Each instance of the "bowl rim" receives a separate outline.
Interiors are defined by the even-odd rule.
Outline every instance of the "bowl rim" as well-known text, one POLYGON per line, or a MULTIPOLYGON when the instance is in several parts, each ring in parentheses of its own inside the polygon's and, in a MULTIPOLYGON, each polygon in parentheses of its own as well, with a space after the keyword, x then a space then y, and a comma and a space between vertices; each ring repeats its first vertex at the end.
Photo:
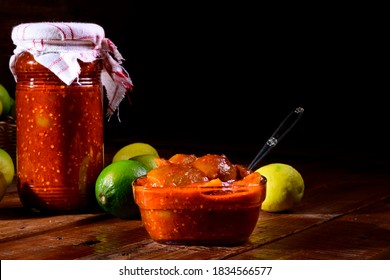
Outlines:
POLYGON ((265 198, 266 192, 266 184, 257 184, 210 186, 205 186, 201 184, 196 186, 179 186, 157 187, 137 185, 133 186, 134 194, 134 200, 140 209, 170 210, 179 209, 216 209, 234 209, 250 207, 260 207, 265 198))

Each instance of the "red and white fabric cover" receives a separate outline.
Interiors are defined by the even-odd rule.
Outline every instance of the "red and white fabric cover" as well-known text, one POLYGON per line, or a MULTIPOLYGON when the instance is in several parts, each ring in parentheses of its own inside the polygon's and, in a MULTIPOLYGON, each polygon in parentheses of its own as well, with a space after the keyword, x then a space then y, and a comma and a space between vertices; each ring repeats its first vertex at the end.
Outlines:
POLYGON ((78 79, 80 71, 80 66, 78 60, 88 63, 98 59, 103 59, 102 83, 106 90, 108 101, 107 115, 110 117, 116 110, 128 91, 132 90, 133 84, 129 75, 122 65, 124 59, 113 42, 105 37, 105 30, 100 26, 93 23, 69 22, 39 22, 35 23, 25 23, 15 26, 12 30, 11 37, 15 46, 14 53, 10 59, 10 69, 17 82, 15 70, 15 57, 22 52, 28 52, 32 54, 37 62, 46 67, 62 80, 65 84, 69 85, 78 79))

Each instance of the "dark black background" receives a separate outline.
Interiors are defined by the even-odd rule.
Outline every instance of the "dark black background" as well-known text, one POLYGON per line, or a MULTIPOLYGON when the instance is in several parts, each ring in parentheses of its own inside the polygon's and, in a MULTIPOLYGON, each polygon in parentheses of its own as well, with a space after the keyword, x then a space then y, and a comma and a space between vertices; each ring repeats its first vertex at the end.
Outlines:
MULTIPOLYGON (((304 116, 280 144, 279 151, 303 151, 307 154, 337 154, 358 159, 385 158, 389 155, 388 143, 389 113, 387 97, 388 87, 385 75, 382 36, 378 30, 382 23, 382 18, 369 8, 362 6, 303 6, 280 4, 266 6, 252 1, 228 2, 173 2, 126 1, 126 7, 114 2, 97 4, 93 1, 41 1, 30 3, 26 1, 1 1, 0 17, 3 29, 9 28, 9 34, 2 34, 1 67, 6 69, 13 47, 10 36, 12 25, 30 21, 82 21, 100 24, 125 58, 124 66, 134 81, 134 91, 130 93, 131 105, 125 99, 119 107, 120 123, 115 116, 106 123, 106 142, 125 141, 144 141, 159 146, 169 145, 208 146, 211 152, 227 147, 252 153, 257 151, 289 112, 300 105, 305 109, 304 116)), ((2 76, 2 83, 13 91, 14 82, 8 73, 2 76)))

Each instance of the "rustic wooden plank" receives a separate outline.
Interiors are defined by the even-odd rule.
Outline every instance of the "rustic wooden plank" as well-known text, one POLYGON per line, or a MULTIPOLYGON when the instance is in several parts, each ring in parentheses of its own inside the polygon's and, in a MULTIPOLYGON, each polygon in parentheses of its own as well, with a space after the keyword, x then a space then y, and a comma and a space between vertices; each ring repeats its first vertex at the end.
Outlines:
POLYGON ((18 219, 12 220, 0 220, 0 244, 11 240, 20 239, 28 237, 33 237, 51 231, 58 230, 65 227, 74 227, 81 224, 87 224, 94 223, 100 220, 110 218, 108 214, 100 213, 102 214, 89 214, 67 215, 61 215, 37 217, 28 216, 20 214, 18 219))
POLYGON ((320 259, 349 259, 353 260, 372 259, 381 259, 390 257, 390 198, 386 198, 351 213, 347 214, 310 228, 305 231, 264 245, 257 248, 232 257, 231 259, 320 259))
POLYGON ((87 223, 92 223, 99 220, 110 218, 111 216, 101 210, 95 208, 88 212, 74 214, 52 215, 33 213, 23 208, 17 195, 16 192, 10 192, 4 198, 4 202, 0 207, 0 244, 7 241, 32 236, 64 227, 72 227, 78 224, 87 223))
MULTIPOLYGON (((340 235, 331 246, 336 247, 338 243, 342 244, 340 248, 345 248, 345 258, 362 254, 366 249, 368 257, 386 258, 389 254, 390 249, 384 245, 375 250, 368 244, 360 246, 357 237, 350 242, 349 233, 342 225, 348 224, 352 229, 352 236, 358 230, 365 232, 370 238, 374 237, 383 243, 382 234, 388 234, 388 225, 384 224, 384 229, 373 224, 351 220, 347 223, 341 219, 377 204, 388 200, 389 194, 388 182, 390 177, 384 169, 373 167, 364 170, 359 166, 351 165, 347 167, 341 165, 329 166, 329 163, 317 162, 301 162, 296 165, 305 177, 306 189, 302 203, 292 211, 281 213, 270 213, 262 212, 254 232, 247 243, 240 246, 226 247, 181 246, 159 244, 150 240, 140 220, 127 221, 108 216, 104 213, 91 213, 41 217, 31 216, 23 212, 15 190, 9 192, 0 204, 0 259, 202 259, 257 258, 258 252, 265 253, 261 257, 268 258, 317 258, 318 252, 331 257, 337 257, 333 251, 319 245, 312 250, 298 249, 294 246, 295 238, 303 244, 307 233, 315 232, 310 242, 322 244, 321 230, 317 234, 317 230, 334 221, 342 221, 328 231, 333 235, 339 231, 348 237, 340 235), (281 248, 291 246, 299 253, 285 252, 278 248, 263 252, 262 249, 278 243, 281 248), (284 244, 284 240, 292 240, 291 243, 284 244)), ((380 212, 377 219, 386 220, 388 209, 374 208, 380 212)), ((368 220, 373 221, 377 212, 373 211, 368 220)))
POLYGON ((99 221, 90 221, 90 223, 83 222, 71 224, 64 227, 34 235, 5 242, 0 243, 0 259, 64 259, 64 260, 77 258, 81 256, 85 256, 97 254, 109 250, 116 250, 127 244, 144 240, 148 237, 140 221, 130 220, 124 220, 112 217, 112 218, 99 221))
POLYGON ((302 231, 318 223, 322 223, 334 217, 327 215, 299 215, 293 224, 291 214, 273 215, 263 212, 255 229, 248 242, 242 245, 226 247, 214 246, 193 246, 171 245, 160 244, 150 240, 146 240, 141 243, 130 243, 116 250, 103 252, 92 256, 86 256, 80 259, 224 259, 249 250, 268 243, 302 231))
POLYGON ((331 176, 326 176, 326 180, 310 181, 306 182, 306 190, 301 204, 293 210, 296 212, 301 213, 341 214, 365 206, 390 195, 390 189, 388 186, 388 182, 390 182, 390 174, 378 174, 375 176, 368 176, 364 173, 359 174, 337 173, 338 175, 332 178, 331 176))

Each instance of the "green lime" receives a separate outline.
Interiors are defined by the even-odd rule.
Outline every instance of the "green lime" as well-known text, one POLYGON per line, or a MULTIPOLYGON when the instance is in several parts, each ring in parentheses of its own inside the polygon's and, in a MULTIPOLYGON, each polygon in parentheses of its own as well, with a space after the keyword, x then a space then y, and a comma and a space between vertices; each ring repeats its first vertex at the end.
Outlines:
POLYGON ((136 156, 147 154, 152 154, 158 157, 159 155, 157 151, 154 147, 149 144, 140 142, 136 142, 130 144, 123 147, 119 150, 117 151, 112 160, 112 162, 115 162, 121 160, 126 160, 132 158, 136 156))
POLYGON ((0 173, 1 171, 3 175, 5 180, 6 180, 7 186, 11 184, 14 178, 15 172, 15 168, 14 163, 12 158, 8 152, 1 148, 0 149, 0 173))
POLYGON ((154 159, 159 157, 154 154, 143 154, 145 155, 140 155, 130 158, 131 160, 135 160, 140 162, 147 166, 148 170, 148 171, 157 167, 157 165, 154 159))
POLYGON ((0 100, 3 106, 2 115, 7 115, 10 113, 11 109, 11 108, 14 104, 14 100, 13 99, 9 94, 7 90, 4 86, 0 84, 0 100))
POLYGON ((10 96, 10 107, 9 112, 8 114, 15 118, 16 118, 16 110, 15 101, 12 96, 11 98, 10 96))
POLYGON ((95 189, 95 196, 101 208, 107 212, 122 219, 129 219, 138 217, 139 213, 139 209, 134 200, 132 183, 137 178, 146 174, 148 169, 143 163, 133 160, 119 160, 121 161, 114 162, 106 166, 101 172, 96 180, 95 189))
POLYGON ((0 149, 0 200, 3 198, 9 185, 11 184, 14 178, 15 173, 15 169, 13 161, 11 157, 8 152, 1 148, 0 149))
POLYGON ((255 171, 267 178, 266 197, 262 204, 261 209, 268 212, 279 212, 289 210, 301 202, 304 192, 304 181, 300 173, 295 168, 290 165, 281 163, 273 163, 261 167, 255 171))

